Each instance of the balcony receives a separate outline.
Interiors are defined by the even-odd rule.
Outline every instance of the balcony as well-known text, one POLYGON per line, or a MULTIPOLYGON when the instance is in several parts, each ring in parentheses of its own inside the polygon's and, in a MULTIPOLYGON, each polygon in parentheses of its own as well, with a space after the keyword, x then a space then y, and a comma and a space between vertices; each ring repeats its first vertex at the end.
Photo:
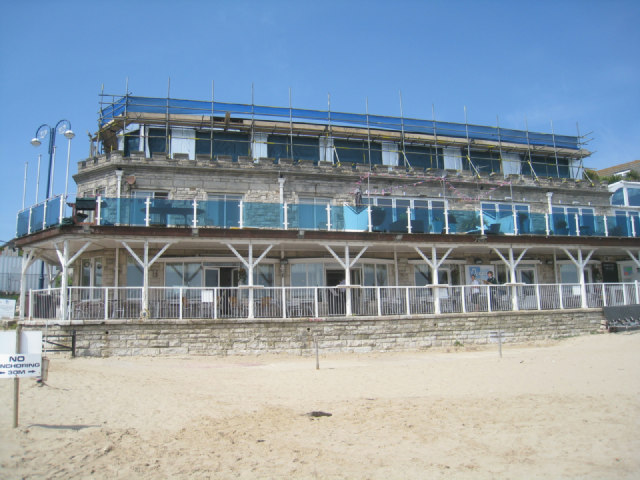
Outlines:
MULTIPOLYGON (((634 237, 640 236, 639 216, 598 216, 591 214, 557 214, 520 212, 498 213, 475 210, 458 210, 418 208, 336 205, 288 204, 214 200, 207 201, 142 198, 98 198, 93 201, 91 224, 98 226, 188 227, 193 228, 258 228, 282 230, 301 230, 438 234, 519 235, 567 236, 634 237)), ((20 237, 73 221, 64 215, 66 207, 59 196, 18 212, 16 237, 20 237)))

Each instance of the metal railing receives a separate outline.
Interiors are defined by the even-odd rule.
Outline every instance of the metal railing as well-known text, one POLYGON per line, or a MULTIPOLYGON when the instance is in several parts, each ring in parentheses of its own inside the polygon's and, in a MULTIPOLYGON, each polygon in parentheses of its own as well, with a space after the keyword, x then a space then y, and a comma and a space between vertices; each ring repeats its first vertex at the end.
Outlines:
MULTIPOLYGON (((640 304, 640 283, 556 284, 465 285, 366 287, 362 286, 314 287, 149 287, 148 309, 142 305, 142 287, 69 287, 68 295, 67 320, 170 319, 231 319, 264 318, 275 319, 355 316, 410 316, 458 313, 596 308, 640 304)), ((32 290, 29 299, 29 317, 35 319, 60 319, 60 289, 32 290)))

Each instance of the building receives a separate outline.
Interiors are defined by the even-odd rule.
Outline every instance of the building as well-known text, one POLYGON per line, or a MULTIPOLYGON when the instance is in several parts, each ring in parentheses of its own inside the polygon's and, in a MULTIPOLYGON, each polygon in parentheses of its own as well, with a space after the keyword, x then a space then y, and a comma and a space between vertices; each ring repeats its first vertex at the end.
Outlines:
POLYGON ((69 214, 60 195, 19 213, 15 245, 25 250, 25 263, 37 257, 61 267, 61 289, 31 290, 28 323, 54 318, 61 325, 202 322, 267 319, 429 319, 449 315, 493 316, 496 312, 550 312, 561 310, 602 312, 603 306, 638 304, 640 259, 639 207, 612 207, 608 185, 588 179, 582 161, 589 156, 579 137, 419 119, 202 101, 102 95, 99 122, 90 157, 78 163, 77 195, 69 214), (486 282, 491 271, 497 279, 497 285, 486 282), (66 285, 73 266, 73 287, 66 285), (472 286, 472 275, 484 282, 472 286))
POLYGON ((618 177, 623 178, 631 172, 633 172, 636 174, 640 174, 640 160, 636 160, 624 163, 605 168, 597 171, 596 172, 599 177, 603 177, 620 176, 618 177))

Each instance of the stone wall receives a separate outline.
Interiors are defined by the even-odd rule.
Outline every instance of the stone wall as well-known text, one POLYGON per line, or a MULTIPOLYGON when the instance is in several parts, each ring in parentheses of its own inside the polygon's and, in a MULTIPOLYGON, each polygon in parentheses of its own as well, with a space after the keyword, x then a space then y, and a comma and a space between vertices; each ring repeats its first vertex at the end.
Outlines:
MULTIPOLYGON (((106 323, 48 327, 48 334, 77 332, 77 355, 98 357, 148 355, 251 355, 272 353, 309 354, 313 352, 313 338, 317 338, 320 352, 360 352, 413 351, 434 348, 498 344, 497 332, 501 330, 503 343, 524 343, 597 333, 604 318, 600 310, 567 310, 548 312, 505 312, 488 315, 470 314, 454 314, 419 318, 393 317, 381 319, 324 319, 320 321, 299 320, 281 321, 208 321, 183 323, 155 321, 140 323, 106 323)), ((24 329, 45 329, 30 322, 24 329)))

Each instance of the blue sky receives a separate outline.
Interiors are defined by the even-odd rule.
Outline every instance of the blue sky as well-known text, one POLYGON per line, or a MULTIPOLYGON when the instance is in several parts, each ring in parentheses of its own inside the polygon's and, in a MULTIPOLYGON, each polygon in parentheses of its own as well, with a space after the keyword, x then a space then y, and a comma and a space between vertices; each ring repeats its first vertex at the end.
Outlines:
MULTIPOLYGON (((106 93, 123 94, 128 79, 130 93, 145 96, 166 96, 170 77, 171 97, 209 100, 213 80, 216 100, 250 103, 253 83, 256 104, 288 106, 290 88, 294 107, 326 109, 329 92, 332 111, 363 112, 368 98, 370 114, 400 115, 400 92, 404 116, 431 119, 433 106, 437 120, 463 122, 465 106, 469 123, 482 124, 549 132, 573 135, 577 130, 593 139, 585 146, 595 153, 584 162, 587 167, 600 168, 640 158, 638 143, 640 136, 640 1, 377 1, 160 1, 10 1, 0 3, 0 165, 4 176, 0 217, 0 240, 9 241, 15 234, 16 213, 22 208, 24 165, 29 162, 25 205, 35 204, 37 154, 43 153, 43 172, 47 162, 46 142, 36 150, 29 142, 39 125, 69 119, 76 134, 71 150, 71 173, 75 173, 77 162, 88 156, 88 132, 96 131, 98 96, 103 84, 106 93)), ((58 135, 54 193, 64 192, 66 140, 58 135)), ((46 175, 42 174, 39 200, 43 199, 46 175)))

